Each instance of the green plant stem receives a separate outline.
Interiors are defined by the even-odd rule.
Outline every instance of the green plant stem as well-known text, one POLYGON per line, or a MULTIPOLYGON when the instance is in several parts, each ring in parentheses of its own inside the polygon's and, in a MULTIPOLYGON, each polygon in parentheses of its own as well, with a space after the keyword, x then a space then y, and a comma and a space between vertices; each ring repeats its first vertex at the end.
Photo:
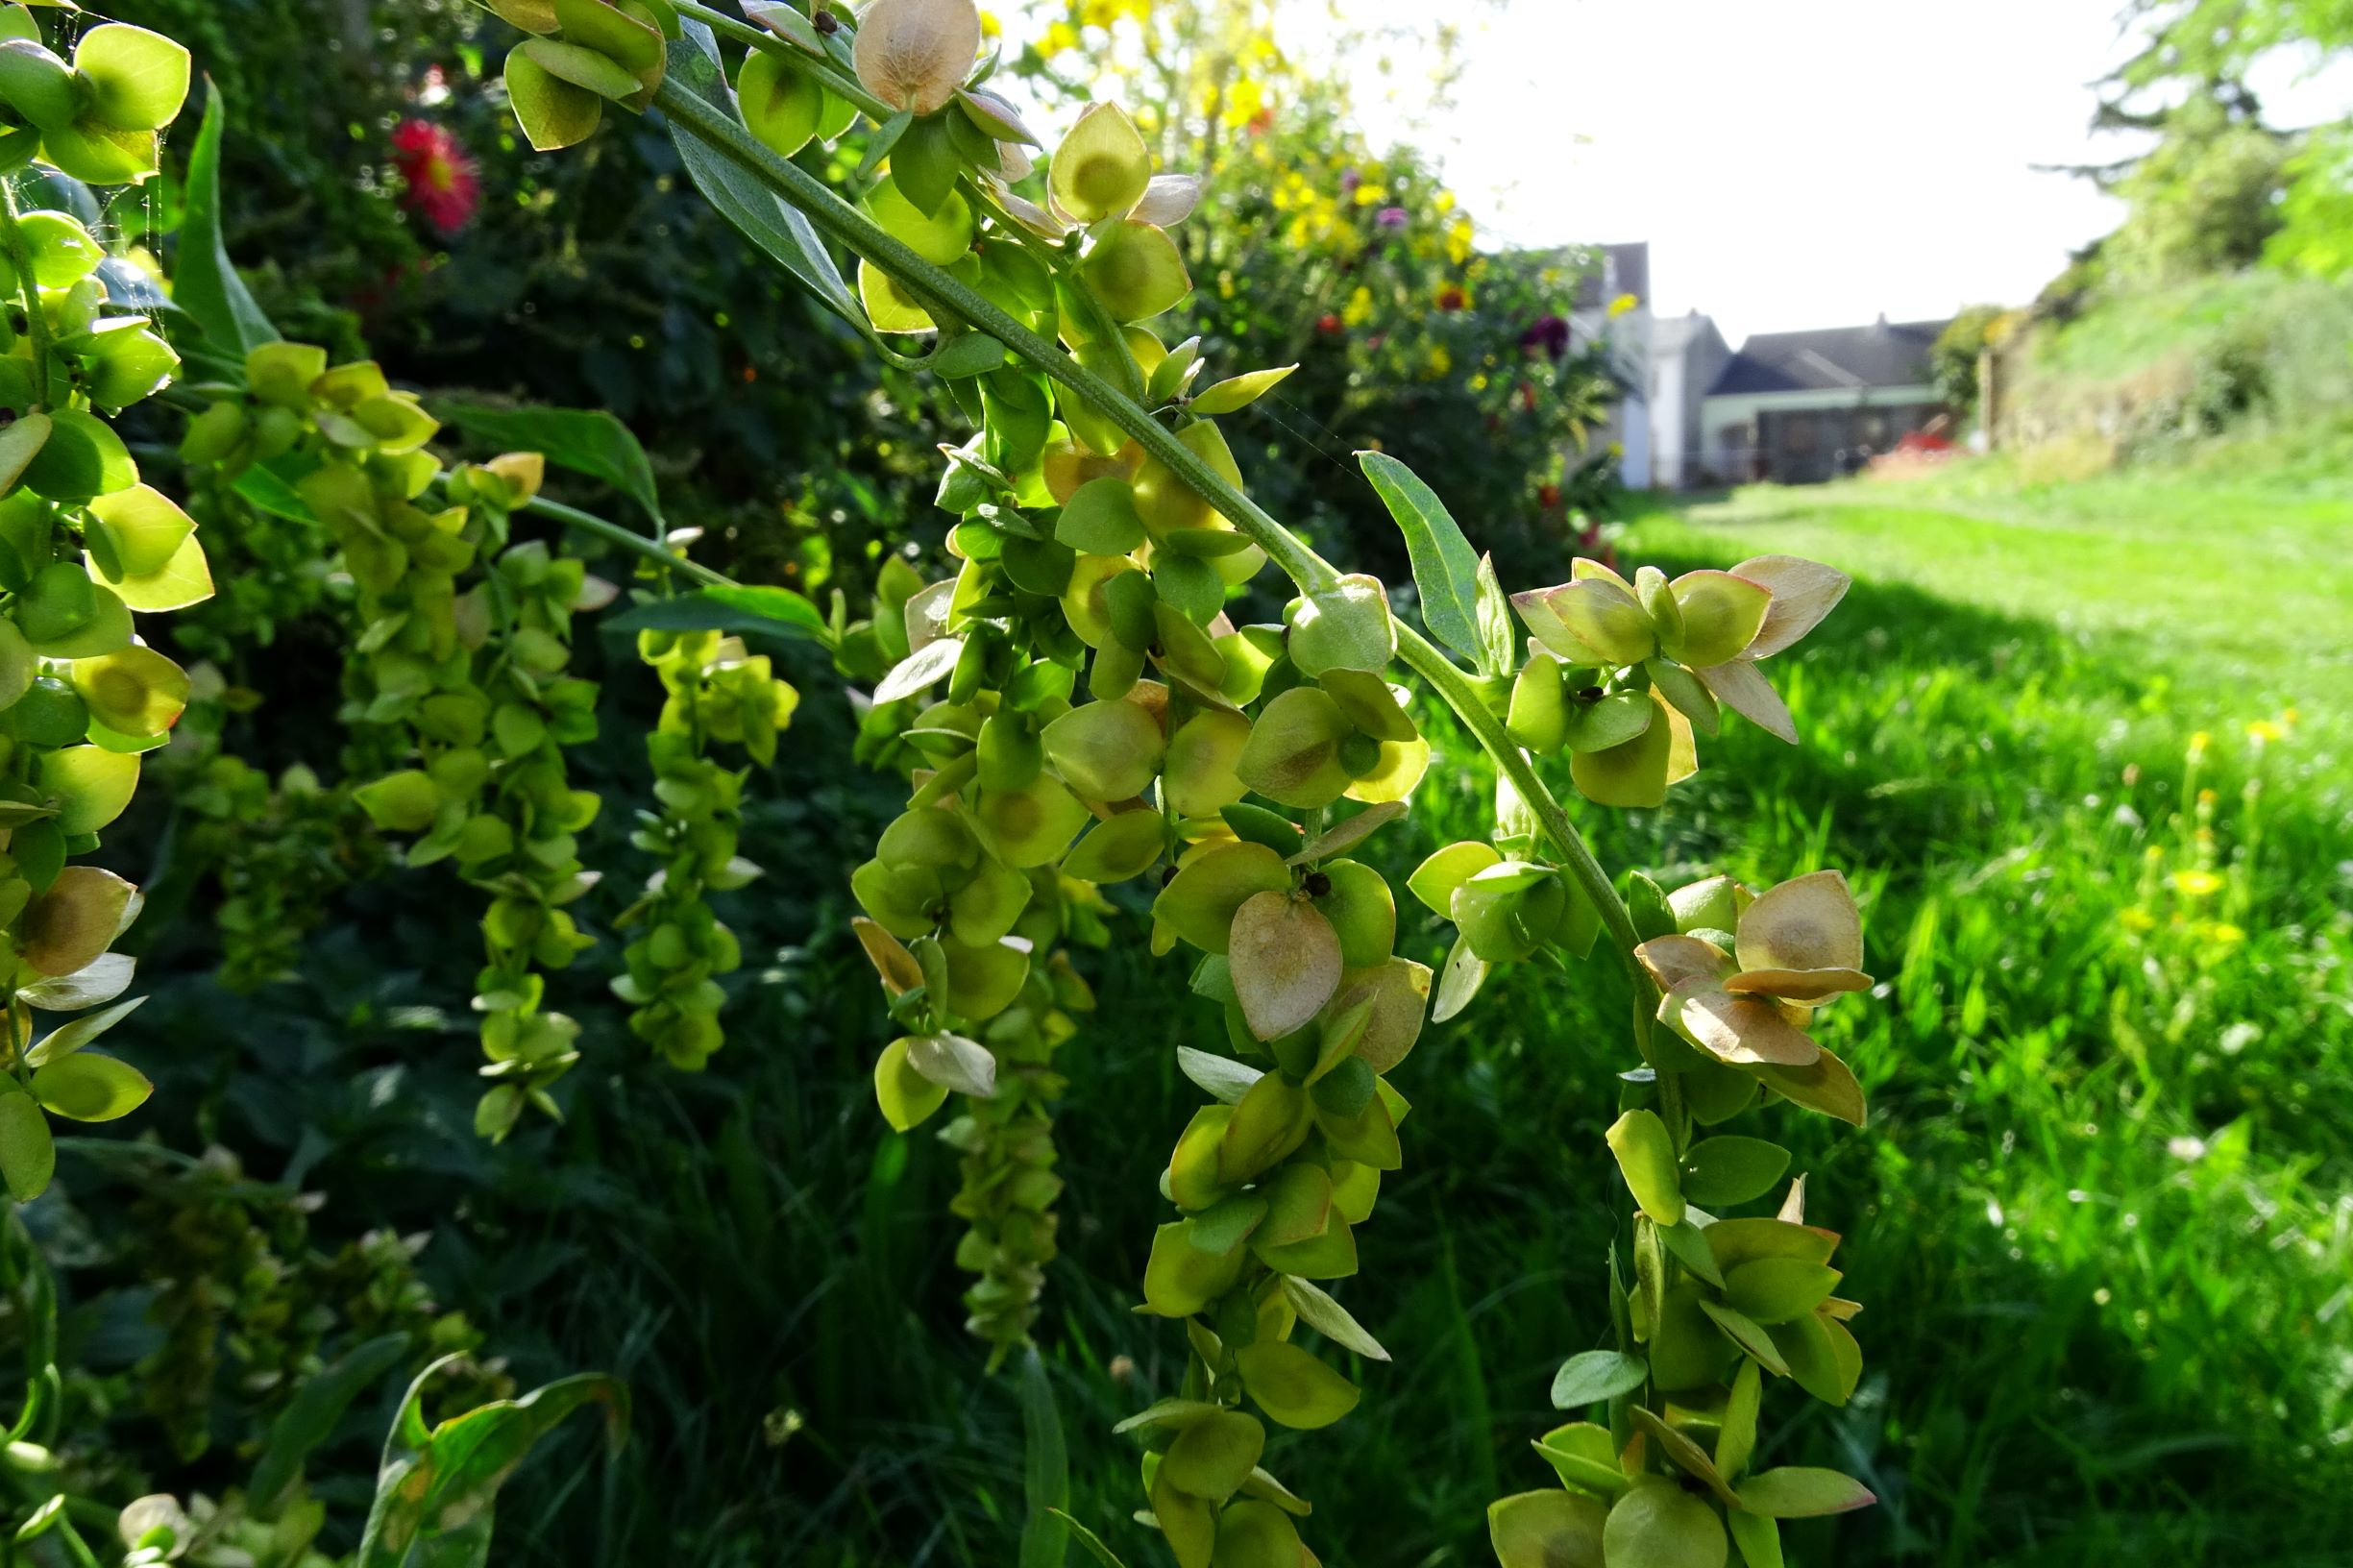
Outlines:
POLYGON ((693 0, 674 0, 674 8, 681 17, 702 22, 716 34, 774 56, 820 82, 829 91, 850 103, 879 124, 893 118, 897 111, 852 78, 843 74, 829 59, 815 56, 778 35, 693 0))
MULTIPOLYGON (((1651 1038, 1657 988, 1632 954, 1640 940, 1630 911, 1603 867, 1556 796, 1483 700, 1467 675, 1433 643, 1409 626, 1398 625, 1398 657, 1447 702, 1537 818, 1538 823, 1563 858, 1565 870, 1595 907, 1628 972, 1633 995, 1631 1019, 1636 1047, 1645 1064, 1655 1066, 1651 1038)), ((1656 1081, 1665 1121, 1680 1141, 1683 1122, 1681 1085, 1673 1074, 1660 1073, 1656 1081)))
POLYGON ((1141 407, 970 287, 932 265, 813 176, 773 153, 732 119, 689 90, 666 78, 652 102, 678 125, 759 180, 783 200, 802 211, 821 233, 895 278, 927 309, 985 331, 1057 382, 1096 406, 1150 454, 1223 513, 1303 589, 1322 589, 1337 579, 1338 572, 1225 480, 1141 407))
POLYGON ((532 498, 517 508, 557 520, 613 543, 708 587, 740 587, 733 578, 674 552, 658 542, 623 526, 565 504, 541 498, 532 498))
MULTIPOLYGON (((1140 406, 1147 402, 1147 382, 1120 327, 1084 278, 1072 268, 1065 278, 1085 314, 1087 329, 1093 340, 1109 344, 1115 352, 1114 361, 1122 392, 1140 406)), ((1062 273, 1066 254, 1014 218, 976 180, 967 176, 960 182, 972 202, 1052 273, 1062 273)))
POLYGON ((49 326, 42 309, 30 254, 18 221, 20 214, 13 184, 0 179, 0 247, 15 273, 27 316, 27 333, 32 343, 36 404, 45 408, 51 404, 49 326))
MULTIPOLYGON (((1032 331, 979 293, 925 260, 813 176, 777 155, 707 102, 666 78, 652 100, 674 122, 760 181, 835 241, 891 275, 920 303, 990 334, 1055 381, 1088 401, 1227 518, 1307 593, 1336 582, 1337 571, 1195 454, 1138 403, 1032 331)), ((1640 997, 1650 982, 1630 957, 1639 939, 1625 902, 1555 796, 1482 700, 1465 674, 1424 637, 1401 625, 1398 655, 1446 701, 1527 801, 1627 960, 1640 997)), ((1678 1099, 1670 1077, 1661 1075, 1662 1101, 1678 1099)), ((1648 1029, 1636 1037, 1648 1060, 1648 1029)))

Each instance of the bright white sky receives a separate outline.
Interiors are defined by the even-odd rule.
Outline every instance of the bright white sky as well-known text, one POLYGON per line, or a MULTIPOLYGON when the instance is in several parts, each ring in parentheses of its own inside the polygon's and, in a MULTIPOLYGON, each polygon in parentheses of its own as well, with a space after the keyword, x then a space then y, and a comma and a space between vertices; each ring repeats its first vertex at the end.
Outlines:
MULTIPOLYGON (((1467 68, 1451 111, 1432 117, 1425 62, 1402 49, 1389 75, 1360 62, 1359 109, 1377 141, 1411 138, 1444 159, 1451 182, 1495 243, 1533 246, 1574 241, 1650 241, 1654 307, 1664 315, 1695 307, 1713 315, 1733 345, 1751 332, 1948 315, 1968 302, 2025 303, 2066 263, 2068 251, 2115 227, 2120 209, 2082 181, 2034 172, 2030 164, 2107 161, 2136 150, 2133 137, 2091 137, 2092 84, 2125 53, 2110 0, 1347 0, 1349 21, 1371 27, 1448 13, 1463 22, 1467 68)), ((2343 111, 2347 76, 2302 84, 2289 68, 2256 81, 2274 120, 2294 124, 2343 111)), ((1303 0, 1290 48, 1311 60, 1324 4, 1303 0)))

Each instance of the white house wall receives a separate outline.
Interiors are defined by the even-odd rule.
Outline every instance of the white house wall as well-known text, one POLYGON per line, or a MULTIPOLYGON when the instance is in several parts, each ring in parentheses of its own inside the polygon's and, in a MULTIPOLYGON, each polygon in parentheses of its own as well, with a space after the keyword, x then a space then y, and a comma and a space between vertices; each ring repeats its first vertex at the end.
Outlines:
POLYGON ((1702 417, 1703 447, 1709 466, 1730 476, 1753 443, 1757 417, 1761 412, 1810 411, 1940 404, 1942 394, 1931 384, 1716 395, 1703 399, 1702 417), (1728 440, 1728 432, 1737 429, 1744 433, 1739 441, 1728 440))

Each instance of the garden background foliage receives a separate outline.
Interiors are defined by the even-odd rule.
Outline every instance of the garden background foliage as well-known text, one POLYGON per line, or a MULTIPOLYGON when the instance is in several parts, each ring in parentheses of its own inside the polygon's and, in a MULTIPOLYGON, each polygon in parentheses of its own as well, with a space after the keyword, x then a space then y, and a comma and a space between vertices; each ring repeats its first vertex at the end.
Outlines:
MULTIPOLYGON (((502 1539, 520 1560, 999 1561, 1023 1517, 1021 1417, 1010 1378, 982 1379, 939 1217, 957 1180, 949 1152, 872 1123, 870 978, 848 932, 847 874, 897 806, 883 783, 846 766, 855 728, 825 660, 804 641, 766 648, 804 698, 780 763, 745 796, 741 845, 771 880, 718 899, 745 950, 723 1052, 698 1076, 650 1072, 594 973, 556 981, 583 1029, 562 1122, 479 1142, 464 988, 479 941, 429 873, 387 878, 378 839, 345 796, 330 583, 195 482, 190 505, 236 561, 179 646, 212 666, 158 790, 108 843, 151 891, 134 943, 155 992, 132 1036, 159 1091, 135 1138, 69 1144, 66 1182, 24 1217, 58 1275, 73 1419, 57 1474, 11 1480, 21 1494, 224 1493, 248 1484, 273 1428, 326 1368, 463 1358, 429 1398, 451 1411, 596 1366, 630 1384, 633 1441, 608 1458, 583 1426, 508 1488, 502 1539)), ((2324 1364, 2346 1257, 2329 1172, 2342 1170, 2343 920, 2329 908, 2345 796, 2330 719, 2283 720, 2297 692, 2135 659, 2058 631, 2040 614, 1929 595, 1893 565, 1793 667, 1811 750, 1793 762, 1738 734, 1685 805, 1605 827, 1608 863, 1774 878, 1816 862, 1853 865, 1893 1003, 1841 1036, 1886 1114, 1869 1137, 1811 1128, 1800 1163, 1851 1199, 1855 1295, 1940 1304, 1875 1339, 1873 1379, 1852 1407, 1799 1428, 1779 1460, 1857 1467, 1889 1506, 1837 1528, 1837 1560, 1946 1561, 2147 1550, 2319 1560, 2341 1532, 2346 1379, 2324 1364), (2006 942, 2018 922, 2047 922, 2062 964, 2006 942)), ((331 38, 295 0, 164 1, 119 13, 187 40, 230 105, 226 239, 280 326, 445 402, 610 407, 644 443, 668 524, 704 528, 698 560, 863 605, 907 517, 929 565, 947 520, 928 507, 943 410, 713 221, 654 126, 617 115, 587 148, 533 156, 489 86, 511 34, 459 4, 341 8, 331 38)), ((1519 582, 1540 581, 1612 502, 1606 471, 1562 458, 1607 401, 1606 364, 1557 340, 1576 259, 1487 255, 1410 152, 1365 147, 1331 90, 1280 56, 1250 7, 1155 7, 1153 49, 1117 7, 1084 5, 1060 28, 1130 49, 1164 163, 1203 172, 1212 195, 1182 234, 1199 292, 1183 309, 1230 363, 1302 363, 1275 398, 1230 421, 1252 489, 1335 558, 1406 580, 1394 529, 1344 459, 1369 444, 1407 457, 1519 582)), ((1605 1332, 1582 1274, 1616 1224, 1597 1148, 1615 1066, 1560 1047, 1623 1027, 1615 976, 1583 994, 1523 979, 1491 993, 1417 1090, 1418 1170, 1393 1190, 1383 1280, 1351 1309, 1418 1353, 1385 1387, 1391 1413, 1324 1456, 1352 1492, 1327 1561, 1479 1560, 1478 1510, 1529 1477, 1552 1364, 1605 1332)), ((1093 1436, 1171 1384, 1166 1347, 1126 1313, 1156 1206, 1131 1168, 1196 1098, 1171 1066, 1181 977, 1114 947, 1083 954, 1099 1013, 1065 1064, 1091 1114, 1066 1129, 1064 1256, 1041 1335, 1073 1443, 1073 1510, 1116 1526, 1133 1500, 1132 1458, 1093 1436)), ((580 786, 635 800, 662 692, 618 636, 580 638, 577 667, 601 684, 601 739, 573 753, 580 786)), ((364 1515, 399 1374, 333 1421, 309 1466, 311 1493, 347 1526, 364 1515)), ((1427 796, 1447 804, 1376 857, 1394 877, 1485 816, 1467 749, 1444 744, 1427 796)), ((1750 543, 1649 522, 1632 542, 1670 568, 1728 565, 1750 543)), ((184 209, 170 190, 110 216, 169 256, 184 209)), ((643 526, 639 497, 559 478, 555 493, 643 526)), ((628 863, 626 812, 582 835, 588 864, 628 863)), ((1062 30, 1015 68, 1051 104, 1062 30)))

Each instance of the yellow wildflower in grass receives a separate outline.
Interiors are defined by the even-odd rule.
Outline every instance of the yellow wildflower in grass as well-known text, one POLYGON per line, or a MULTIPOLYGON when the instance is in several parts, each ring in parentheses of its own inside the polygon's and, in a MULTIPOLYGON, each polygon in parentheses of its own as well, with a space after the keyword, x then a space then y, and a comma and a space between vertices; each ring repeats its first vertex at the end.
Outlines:
POLYGON ((2281 722, 2267 719, 2250 722, 2245 727, 2246 736, 2258 745, 2279 742, 2286 738, 2288 727, 2281 722))
POLYGON ((2222 877, 2213 871, 2200 869, 2192 869, 2173 872, 2169 879, 2174 889, 2185 896, 2196 898, 2210 896, 2221 890, 2224 885, 2222 877))
POLYGON ((2218 946, 2233 946, 2244 941, 2245 933, 2240 926, 2227 921, 2205 922, 2203 933, 2207 940, 2218 946))
POLYGON ((1458 266, 1470 258, 1474 249, 1475 230, 1468 217, 1458 217, 1448 227, 1446 238, 1448 258, 1453 263, 1458 266))
POLYGON ((2209 732, 2202 730, 2193 733, 2188 745, 2187 757, 2193 762, 2201 761, 2211 746, 2212 738, 2209 732))
POLYGON ((2137 905, 2123 909, 2119 918, 2121 923, 2129 930, 2136 932, 2146 932, 2154 928, 2157 922, 2155 917, 2147 910, 2137 905))
POLYGON ((1344 324, 1350 327, 1361 326, 1371 319, 1374 312, 1374 299, 1368 287, 1360 284, 1352 294, 1340 313, 1344 324))
POLYGON ((1439 380, 1451 374, 1454 363, 1451 354, 1443 344, 1433 345, 1427 359, 1424 380, 1439 380))

